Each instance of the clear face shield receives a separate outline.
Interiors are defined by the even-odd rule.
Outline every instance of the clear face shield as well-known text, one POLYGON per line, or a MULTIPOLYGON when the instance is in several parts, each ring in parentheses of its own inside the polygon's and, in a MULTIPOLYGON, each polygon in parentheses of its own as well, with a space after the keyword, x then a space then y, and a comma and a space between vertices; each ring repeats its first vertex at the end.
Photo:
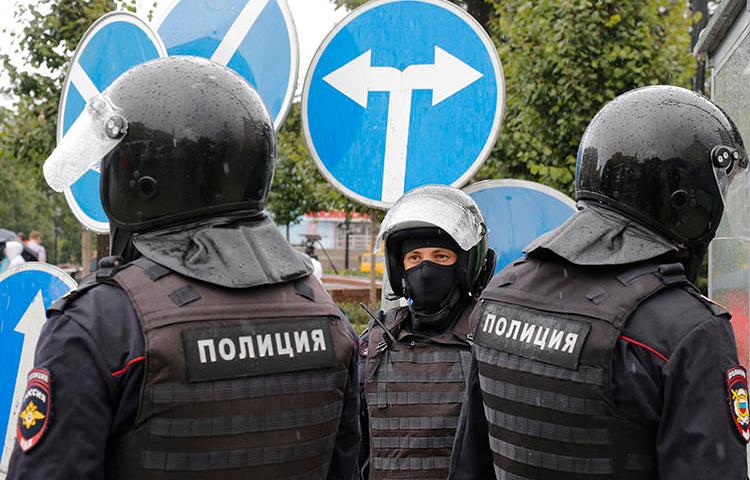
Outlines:
POLYGON ((64 137, 45 162, 43 166, 44 177, 51 188, 57 192, 61 192, 68 188, 80 178, 87 171, 96 165, 121 142, 127 132, 127 120, 122 112, 108 97, 105 92, 91 99, 64 137))
POLYGON ((729 147, 717 146, 711 153, 714 172, 724 205, 724 211, 727 218, 729 229, 728 236, 740 238, 745 241, 750 242, 750 178, 748 174, 748 160, 743 153, 729 147))
POLYGON ((399 199, 391 208, 384 219, 374 246, 374 251, 378 251, 383 244, 385 238, 391 233, 402 229, 425 227, 437 227, 448 233, 463 250, 469 250, 480 242, 486 233, 486 227, 481 213, 475 202, 465 193, 455 188, 441 185, 428 185, 411 191, 399 199))

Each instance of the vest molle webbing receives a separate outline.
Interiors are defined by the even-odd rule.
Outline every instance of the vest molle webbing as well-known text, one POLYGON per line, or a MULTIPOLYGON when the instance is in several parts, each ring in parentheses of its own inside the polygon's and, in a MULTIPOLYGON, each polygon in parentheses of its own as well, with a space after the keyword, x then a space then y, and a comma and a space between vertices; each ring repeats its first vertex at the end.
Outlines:
POLYGON ((502 272, 483 293, 478 312, 475 349, 497 478, 508 480, 629 480, 657 478, 655 460, 655 433, 624 418, 614 407, 611 362, 616 342, 629 316, 643 301, 666 287, 688 285, 680 265, 624 267, 617 271, 612 267, 578 267, 568 263, 538 260, 528 257, 502 272))
POLYGON ((146 362, 136 427, 114 442, 108 467, 112 479, 232 479, 265 478, 314 480, 326 478, 340 419, 353 344, 334 304, 317 281, 305 279, 290 283, 247 289, 226 289, 186 278, 142 258, 116 273, 113 280, 127 292, 137 312, 144 333, 146 362))
MULTIPOLYGON (((464 399, 465 383, 471 359, 469 346, 465 339, 468 330, 468 308, 452 331, 431 341, 410 336, 402 337, 390 349, 378 351, 378 345, 383 339, 382 329, 376 327, 371 331, 368 348, 366 390, 370 427, 370 463, 371 477, 378 480, 397 479, 432 479, 441 480, 447 478, 449 461, 458 419, 464 399), (439 342, 442 336, 451 339, 449 344, 439 342), (463 343, 456 342, 463 335, 463 343)), ((397 309, 387 312, 385 322, 387 326, 393 325, 396 316, 406 314, 409 309, 397 309)))

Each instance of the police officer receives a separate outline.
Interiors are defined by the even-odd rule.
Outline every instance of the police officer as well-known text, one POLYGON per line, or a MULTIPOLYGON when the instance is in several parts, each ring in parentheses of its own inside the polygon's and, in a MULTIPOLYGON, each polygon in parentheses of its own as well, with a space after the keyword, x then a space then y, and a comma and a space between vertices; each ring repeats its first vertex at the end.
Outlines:
POLYGON ((409 305, 379 313, 362 337, 360 366, 363 397, 363 432, 369 431, 369 439, 363 441, 362 478, 376 478, 445 478, 456 425, 463 400, 466 376, 470 362, 471 329, 468 320, 477 294, 486 284, 495 267, 494 253, 488 249, 486 229, 481 213, 471 198, 456 188, 433 185, 412 190, 396 202, 384 219, 376 245, 376 250, 385 242, 386 267, 395 298, 409 298, 409 305))
POLYGON ((579 147, 576 176, 576 196, 580 210, 558 229, 536 240, 527 249, 527 255, 498 274, 486 288, 474 313, 477 321, 472 374, 454 451, 450 479, 481 479, 524 479, 728 479, 746 479, 746 443, 750 437, 745 368, 739 365, 728 312, 701 295, 693 284, 708 246, 720 222, 729 181, 743 177, 747 169, 747 156, 737 128, 722 110, 700 94, 672 86, 652 86, 628 92, 606 105, 589 124, 579 147))
POLYGON ((41 336, 18 420, 18 437, 8 479, 330 479, 350 478, 355 474, 359 440, 356 336, 311 271, 311 266, 284 241, 277 228, 263 212, 274 170, 275 138, 272 123, 259 97, 241 77, 225 67, 194 57, 158 59, 131 69, 85 109, 86 138, 64 139, 57 152, 73 159, 90 152, 106 152, 101 164, 103 205, 113 227, 112 252, 119 257, 109 259, 70 296, 52 309, 41 336))

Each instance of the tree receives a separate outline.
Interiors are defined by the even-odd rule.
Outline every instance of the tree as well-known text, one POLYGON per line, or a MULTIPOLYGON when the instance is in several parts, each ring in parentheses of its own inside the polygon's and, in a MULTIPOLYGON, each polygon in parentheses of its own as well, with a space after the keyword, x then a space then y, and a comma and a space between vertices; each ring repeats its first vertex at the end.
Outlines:
POLYGON ((587 124, 599 109, 612 98, 631 89, 652 84, 666 83, 689 88, 696 63, 690 52, 690 28, 692 20, 685 0, 549 0, 534 2, 523 0, 488 0, 496 12, 489 26, 504 67, 507 103, 502 131, 492 156, 478 174, 477 178, 525 178, 549 185, 572 194, 577 147, 587 124))
MULTIPOLYGON (((32 229, 40 230, 47 244, 51 245, 54 234, 55 208, 59 207, 63 213, 60 219, 58 236, 60 240, 61 253, 60 260, 67 261, 80 256, 80 226, 69 211, 62 195, 52 192, 44 181, 41 168, 44 161, 55 146, 58 103, 68 65, 74 50, 86 30, 98 17, 117 8, 134 9, 134 0, 42 0, 28 4, 20 3, 15 15, 16 22, 23 27, 14 36, 18 60, 14 60, 9 51, 2 52, 0 60, 12 83, 5 93, 11 97, 13 105, 0 116, 0 222, 0 226, 27 233, 32 229)), ((56 259, 55 253, 50 250, 49 258, 56 259)))
MULTIPOLYGON (((494 12, 490 4, 484 0, 450 0, 454 3, 466 9, 482 26, 486 28, 494 12)), ((337 7, 344 7, 351 10, 360 6, 370 0, 333 0, 337 7)))

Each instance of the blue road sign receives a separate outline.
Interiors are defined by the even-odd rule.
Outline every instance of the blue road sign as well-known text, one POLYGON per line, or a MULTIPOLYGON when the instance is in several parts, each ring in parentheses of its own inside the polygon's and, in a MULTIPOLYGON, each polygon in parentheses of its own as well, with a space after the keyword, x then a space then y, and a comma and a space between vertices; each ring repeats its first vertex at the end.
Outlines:
POLYGON ((0 430, 4 435, 4 439, 0 464, 0 476, 5 474, 16 437, 18 410, 25 387, 27 374, 33 368, 34 352, 42 327, 46 321, 45 310, 56 300, 76 287, 75 281, 60 269, 49 264, 37 263, 26 263, 10 269, 0 274, 0 430))
MULTIPOLYGON (((136 16, 127 12, 115 12, 103 16, 94 23, 84 35, 75 52, 62 92, 58 117, 57 139, 59 143, 77 120, 84 109, 88 101, 104 90, 122 74, 134 66, 155 58, 166 56, 166 51, 155 33, 151 31, 150 27, 136 16)), ((101 204, 99 184, 100 175, 99 170, 100 164, 96 163, 64 191, 67 202, 77 219, 86 227, 98 233, 109 233, 108 220, 101 204)))
POLYGON ((158 31, 170 55, 190 55, 203 57, 231 68, 243 76, 256 89, 266 105, 276 128, 280 127, 292 103, 298 72, 298 44, 295 26, 286 0, 175 0, 163 20, 158 23, 158 31))
POLYGON ((488 229, 490 247, 497 253, 496 273, 501 270, 510 263, 523 255, 522 250, 536 238, 560 226, 576 211, 575 202, 567 196, 552 188, 533 182, 518 180, 505 179, 478 182, 464 189, 477 203, 484 216, 488 229))
POLYGON ((307 75, 303 92, 302 120, 307 143, 321 173, 340 191, 354 200, 373 207, 387 208, 405 192, 425 184, 447 184, 458 187, 466 183, 489 155, 499 130, 504 106, 504 82, 501 65, 492 41, 479 24, 461 8, 442 0, 379 0, 368 3, 354 11, 332 30, 314 57, 307 75))

